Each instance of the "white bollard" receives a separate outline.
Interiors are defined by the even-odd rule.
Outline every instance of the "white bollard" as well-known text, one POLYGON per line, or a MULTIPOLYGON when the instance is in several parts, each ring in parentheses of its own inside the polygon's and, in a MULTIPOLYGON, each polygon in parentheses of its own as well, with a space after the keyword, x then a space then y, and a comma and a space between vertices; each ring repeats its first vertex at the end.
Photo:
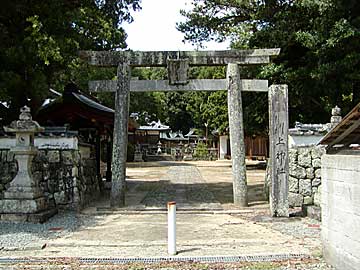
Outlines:
POLYGON ((172 201, 174 202, 168 202, 167 206, 168 212, 168 254, 171 255, 175 255, 177 254, 176 247, 176 202, 172 201))

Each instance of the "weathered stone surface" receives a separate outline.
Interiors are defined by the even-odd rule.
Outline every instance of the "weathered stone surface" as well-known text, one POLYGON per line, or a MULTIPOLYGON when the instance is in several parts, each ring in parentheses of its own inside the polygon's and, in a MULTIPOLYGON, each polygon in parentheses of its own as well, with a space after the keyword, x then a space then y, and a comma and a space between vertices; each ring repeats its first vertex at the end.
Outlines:
POLYGON ((314 193, 314 204, 318 206, 321 206, 321 185, 319 185, 316 193, 314 193))
POLYGON ((289 154, 289 164, 295 164, 297 161, 298 152, 296 148, 290 148, 288 152, 289 154))
MULTIPOLYGON (((130 92, 139 92, 162 91, 217 91, 226 89, 226 79, 199 79, 195 80, 189 80, 188 84, 176 85, 170 85, 168 80, 134 80, 130 81, 130 92)), ((241 91, 262 92, 268 92, 268 80, 244 80, 240 80, 241 86, 241 91)), ((115 92, 117 83, 115 80, 89 81, 89 90, 93 92, 115 92)))
POLYGON ((253 49, 251 50, 238 50, 216 51, 84 51, 80 52, 80 56, 92 65, 105 66, 117 66, 126 59, 131 66, 144 66, 148 67, 155 66, 167 66, 168 59, 189 59, 189 65, 194 66, 201 65, 199 66, 208 65, 220 65, 222 66, 230 64, 255 64, 270 63, 270 56, 278 55, 280 53, 280 49, 253 49))
POLYGON ((311 180, 312 179, 313 179, 315 175, 314 172, 314 168, 310 167, 311 168, 306 168, 306 178, 311 180))
POLYGON ((66 195, 65 191, 62 191, 54 193, 54 198, 57 205, 60 204, 64 204, 68 203, 68 199, 66 195))
POLYGON ((311 180, 307 179, 300 179, 299 182, 299 193, 305 196, 310 196, 312 195, 312 191, 311 180))
POLYGON ((227 77, 228 83, 227 87, 228 95, 228 110, 229 118, 230 136, 232 159, 233 183, 234 204, 241 206, 248 206, 247 195, 246 166, 245 161, 245 148, 244 137, 243 120, 242 101, 240 83, 240 72, 237 64, 229 64, 227 68, 227 77))
POLYGON ((10 151, 5 152, 7 153, 7 156, 6 161, 9 162, 13 162, 14 161, 14 157, 15 157, 14 153, 10 151))
POLYGON ((314 187, 318 187, 321 183, 321 179, 320 178, 316 178, 312 180, 312 186, 314 187))
POLYGON ((288 199, 289 197, 289 206, 294 207, 298 207, 302 206, 303 202, 303 196, 301 194, 289 192, 288 199))
POLYGON ((308 205, 312 205, 313 203, 313 197, 311 196, 305 196, 304 199, 303 204, 308 205))
POLYGON ((321 159, 320 158, 316 158, 312 160, 312 167, 315 168, 321 168, 321 159))
POLYGON ((306 169, 296 164, 289 164, 289 172, 290 176, 291 176, 298 179, 305 179, 306 177, 306 169))
POLYGON ((314 219, 320 221, 321 221, 321 208, 319 206, 309 205, 304 204, 302 207, 302 212, 303 210, 304 215, 312 219, 314 219))
POLYGON ((324 155, 326 152, 325 148, 322 146, 318 146, 311 149, 311 154, 313 159, 321 159, 322 155, 324 155))
POLYGON ((126 174, 126 168, 128 129, 128 117, 130 90, 130 82, 131 72, 130 67, 127 62, 122 59, 124 61, 118 62, 117 75, 118 77, 117 90, 115 94, 115 104, 114 127, 113 147, 112 156, 112 163, 111 167, 112 175, 112 184, 110 198, 110 205, 113 207, 119 207, 124 206, 125 202, 126 174))
POLYGON ((299 181, 299 188, 297 191, 294 184, 295 180, 289 180, 289 188, 291 188, 291 191, 295 193, 299 193, 307 198, 303 200, 305 200, 308 204, 312 198, 310 197, 314 198, 314 194, 317 193, 317 188, 321 183, 321 157, 325 152, 325 148, 322 146, 314 146, 310 147, 291 148, 288 153, 292 153, 293 156, 289 165, 289 172, 291 176, 299 181))
POLYGON ((66 165, 72 165, 74 160, 73 158, 73 154, 72 151, 62 151, 61 154, 62 163, 66 165))
POLYGON ((2 162, 6 162, 7 160, 7 154, 8 150, 2 150, 1 153, 1 160, 2 162))
POLYGON ((72 169, 72 174, 71 172, 72 177, 77 177, 79 175, 79 171, 77 166, 74 166, 72 169))
POLYGON ((289 162, 288 149, 288 90, 287 85, 272 85, 269 89, 269 123, 270 145, 270 159, 272 163, 271 166, 271 178, 270 209, 272 216, 285 217, 289 216, 288 207, 289 209, 288 194, 289 162))
MULTIPOLYGON (((96 177, 96 165, 94 159, 83 159, 79 154, 79 150, 64 150, 60 149, 56 150, 52 149, 51 150, 43 149, 36 154, 31 166, 32 176, 37 183, 39 183, 39 188, 52 205, 54 205, 54 197, 56 197, 56 203, 59 208, 77 210, 97 194, 99 189, 96 177), (62 156, 67 156, 67 161, 73 159, 73 163, 64 164, 62 161, 62 156), (80 165, 75 166, 76 162, 80 165), (80 185, 80 189, 76 188, 80 185)), ((3 192, 9 188, 9 184, 14 178, 17 172, 17 163, 14 161, 7 161, 8 150, 0 152, 0 198, 3 197, 3 192)), ((23 214, 29 220, 31 214, 23 214)), ((16 195, 8 192, 8 196, 16 195)), ((9 213, 6 217, 11 218, 9 213)))
POLYGON ((299 180, 293 177, 289 176, 289 191, 294 193, 298 193, 299 191, 299 180))
POLYGON ((312 163, 311 162, 311 150, 307 148, 300 148, 299 151, 298 160, 298 164, 303 167, 311 167, 312 163))
POLYGON ((265 176, 264 185, 263 187, 266 200, 269 200, 269 196, 271 181, 271 163, 269 159, 267 161, 266 171, 265 176))
POLYGON ((48 162, 52 162, 52 163, 56 162, 60 162, 60 152, 58 151, 49 151, 47 155, 48 159, 48 162))
POLYGON ((1 212, 4 213, 35 213, 45 209, 47 209, 47 201, 45 197, 39 197, 41 198, 31 199, 25 199, 21 200, 17 199, 16 200, 8 199, 3 199, 1 202, 1 212))

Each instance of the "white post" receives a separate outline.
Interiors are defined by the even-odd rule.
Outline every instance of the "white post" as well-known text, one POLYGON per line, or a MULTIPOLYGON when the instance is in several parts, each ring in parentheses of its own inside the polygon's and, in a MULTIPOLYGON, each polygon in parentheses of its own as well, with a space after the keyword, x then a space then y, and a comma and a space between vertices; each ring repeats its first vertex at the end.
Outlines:
POLYGON ((226 156, 228 151, 227 146, 227 144, 228 136, 223 136, 223 135, 219 137, 219 151, 220 149, 219 158, 220 160, 224 160, 225 158, 225 154, 226 156))
POLYGON ((167 206, 168 210, 168 254, 171 255, 175 255, 177 254, 176 247, 176 202, 172 201, 174 202, 168 202, 167 206))

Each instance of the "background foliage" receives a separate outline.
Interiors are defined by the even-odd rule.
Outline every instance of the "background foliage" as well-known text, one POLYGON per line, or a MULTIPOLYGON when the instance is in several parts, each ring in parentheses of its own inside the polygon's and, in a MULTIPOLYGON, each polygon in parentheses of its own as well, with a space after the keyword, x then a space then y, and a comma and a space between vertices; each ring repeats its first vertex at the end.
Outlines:
MULTIPOLYGON (((184 39, 197 45, 209 40, 231 39, 231 47, 236 49, 281 47, 281 54, 270 65, 240 69, 242 78, 268 79, 270 83, 289 84, 290 126, 296 121, 311 123, 324 123, 329 121, 331 108, 338 104, 346 114, 360 99, 359 84, 360 36, 360 2, 355 0, 193 0, 193 10, 181 12, 187 19, 176 27, 184 33, 184 39)), ((80 62, 77 55, 78 50, 113 50, 126 48, 126 34, 122 26, 123 22, 132 22, 131 11, 140 9, 141 0, 62 0, 56 1, 15 0, 3 2, 0 12, 0 100, 10 105, 10 119, 17 116, 19 107, 27 103, 35 110, 39 107, 51 88, 61 92, 66 83, 73 81, 86 91, 89 79, 116 79, 116 70, 112 68, 93 68, 80 62)), ((204 130, 207 123, 209 131, 227 132, 228 124, 226 91, 217 92, 131 93, 130 112, 136 112, 140 123, 159 119, 173 128, 185 132, 194 127, 204 130)), ((267 96, 260 93, 243 93, 245 132, 249 134, 268 133, 267 96)), ((225 68, 204 67, 190 69, 190 78, 225 78, 225 68)), ((166 69, 155 68, 151 69, 133 69, 132 75, 141 79, 166 79, 166 69)), ((113 107, 113 93, 98 95, 99 100, 113 107)))
MULTIPOLYGON (((338 104, 346 114, 360 99, 359 88, 360 77, 359 72, 360 48, 360 2, 355 0, 267 0, 263 1, 253 0, 247 1, 193 0, 194 8, 190 12, 181 11, 187 18, 186 22, 178 24, 178 29, 185 34, 185 39, 196 44, 201 44, 205 41, 230 39, 232 48, 242 49, 251 48, 281 48, 281 55, 275 59, 273 64, 258 68, 243 71, 246 75, 267 79, 272 83, 283 83, 289 85, 290 119, 292 124, 296 121, 311 123, 323 123, 329 120, 331 108, 338 104)), ((248 125, 250 120, 253 129, 257 130, 261 124, 265 124, 264 117, 266 108, 264 98, 259 96, 249 97, 244 96, 245 112, 245 119, 248 125), (250 116, 251 112, 255 117, 250 116)))
POLYGON ((132 22, 130 11, 140 9, 139 0, 61 0, 57 1, 45 0, 40 1, 32 0, 14 0, 10 1, 3 1, 0 11, 0 101, 5 102, 10 105, 10 116, 18 117, 18 107, 28 104, 35 110, 39 107, 51 88, 61 91, 66 83, 72 80, 80 85, 90 77, 114 77, 108 70, 96 70, 83 65, 78 58, 78 50, 110 50, 126 48, 126 33, 121 26, 123 22, 132 22))

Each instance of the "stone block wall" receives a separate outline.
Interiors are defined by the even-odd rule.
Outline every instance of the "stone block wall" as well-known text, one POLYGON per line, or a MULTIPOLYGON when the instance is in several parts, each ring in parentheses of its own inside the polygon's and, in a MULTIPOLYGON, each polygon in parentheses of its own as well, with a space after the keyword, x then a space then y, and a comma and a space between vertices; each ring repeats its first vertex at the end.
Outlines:
POLYGON ((360 155, 324 155, 322 158, 322 199, 321 203, 322 213, 322 228, 323 254, 326 261, 331 264, 337 269, 355 270, 360 269, 360 175, 360 155))
POLYGON ((321 177, 321 158, 325 151, 324 147, 320 146, 309 146, 305 147, 294 147, 289 149, 289 207, 299 207, 303 205, 320 205, 321 177))
POLYGON ((10 153, 8 149, 0 149, 0 200, 3 196, 3 192, 7 189, 9 184, 15 177, 17 173, 17 164, 14 159, 14 154, 10 153))
MULTIPOLYGON (((41 188, 45 195, 60 209, 65 209, 78 210, 88 203, 92 199, 98 195, 99 189, 96 173, 96 166, 95 159, 89 156, 82 156, 81 151, 77 149, 54 149, 50 150, 42 149, 38 153, 33 159, 32 168, 33 177, 38 181, 41 188)), ((15 176, 17 172, 17 164, 9 149, 0 149, 0 200, 3 196, 3 192, 8 188, 9 184, 15 176)))

